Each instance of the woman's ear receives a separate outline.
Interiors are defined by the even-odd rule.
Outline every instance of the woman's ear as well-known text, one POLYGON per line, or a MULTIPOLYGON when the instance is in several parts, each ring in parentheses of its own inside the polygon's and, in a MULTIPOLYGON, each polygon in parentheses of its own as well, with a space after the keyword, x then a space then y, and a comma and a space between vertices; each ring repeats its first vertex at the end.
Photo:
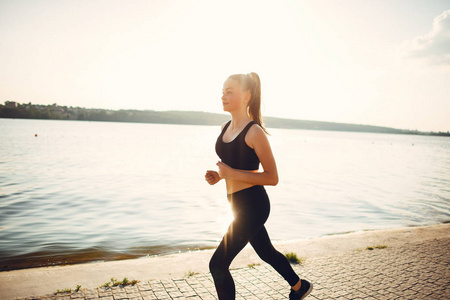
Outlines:
POLYGON ((245 103, 248 104, 251 98, 251 94, 248 90, 245 94, 244 99, 245 103))

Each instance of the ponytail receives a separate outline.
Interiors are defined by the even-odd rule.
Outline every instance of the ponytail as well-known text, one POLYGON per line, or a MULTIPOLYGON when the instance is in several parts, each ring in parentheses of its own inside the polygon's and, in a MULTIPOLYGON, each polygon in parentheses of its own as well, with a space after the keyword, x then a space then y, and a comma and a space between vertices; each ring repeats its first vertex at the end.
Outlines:
POLYGON ((248 74, 240 74, 232 75, 228 78, 232 79, 237 80, 241 83, 242 90, 250 92, 251 96, 250 100, 249 100, 247 109, 249 117, 259 125, 267 135, 268 133, 263 122, 261 112, 261 84, 260 79, 257 73, 253 72, 248 74))
POLYGON ((263 130, 267 135, 268 133, 263 122, 261 112, 261 84, 260 79, 257 73, 253 72, 247 75, 248 76, 252 79, 253 83, 253 88, 251 91, 251 98, 248 104, 248 111, 250 118, 258 124, 263 130))

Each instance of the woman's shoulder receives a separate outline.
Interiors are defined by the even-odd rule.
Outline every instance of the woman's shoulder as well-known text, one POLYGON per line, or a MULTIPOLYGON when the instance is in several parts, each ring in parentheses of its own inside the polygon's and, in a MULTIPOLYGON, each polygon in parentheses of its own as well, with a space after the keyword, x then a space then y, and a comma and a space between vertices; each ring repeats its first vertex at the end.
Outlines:
POLYGON ((248 133, 255 135, 265 134, 264 130, 262 128, 257 122, 253 121, 252 121, 249 129, 248 128, 248 133))
POLYGON ((254 148, 254 145, 259 143, 262 141, 267 141, 267 137, 266 134, 260 125, 259 125, 255 122, 253 122, 253 123, 250 127, 245 138, 246 141, 248 145, 252 148, 254 148))

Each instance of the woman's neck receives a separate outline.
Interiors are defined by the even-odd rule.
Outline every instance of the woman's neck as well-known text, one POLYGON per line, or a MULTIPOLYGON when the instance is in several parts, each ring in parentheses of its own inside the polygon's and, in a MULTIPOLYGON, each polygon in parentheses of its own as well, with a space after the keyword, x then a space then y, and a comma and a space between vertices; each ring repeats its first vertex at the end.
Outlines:
POLYGON ((232 128, 240 128, 244 126, 250 122, 251 120, 247 113, 247 112, 240 111, 238 112, 232 112, 231 115, 232 119, 230 124, 232 128))

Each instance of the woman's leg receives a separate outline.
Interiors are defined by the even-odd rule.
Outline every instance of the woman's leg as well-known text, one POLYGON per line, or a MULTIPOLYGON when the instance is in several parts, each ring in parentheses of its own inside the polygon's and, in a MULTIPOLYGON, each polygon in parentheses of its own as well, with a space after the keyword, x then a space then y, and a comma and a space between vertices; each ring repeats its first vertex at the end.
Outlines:
POLYGON ((299 276, 295 273, 286 257, 274 248, 268 235, 266 228, 263 226, 257 233, 250 241, 251 244, 260 258, 269 264, 289 283, 291 287, 296 285, 299 281, 299 276))
POLYGON ((234 220, 229 227, 221 242, 212 257, 210 263, 210 270, 213 277, 217 292, 220 300, 229 299, 235 299, 235 284, 229 271, 229 267, 231 263, 236 256, 264 225, 270 210, 268 202, 263 200, 265 192, 262 187, 255 187, 238 192, 229 197, 234 215, 234 220))
POLYGON ((233 221, 218 247, 212 257, 209 264, 210 271, 213 277, 216 289, 220 300, 231 299, 235 299, 235 286, 229 268, 232 261, 239 252, 244 248, 248 241, 241 238, 239 233, 242 229, 239 223, 233 221))
POLYGON ((232 222, 218 247, 212 257, 209 265, 210 271, 213 277, 217 292, 220 300, 231 299, 235 299, 235 285, 228 267, 236 256, 245 246, 249 241, 261 227, 264 223, 258 222, 251 218, 241 217, 243 218, 237 218, 232 222))

